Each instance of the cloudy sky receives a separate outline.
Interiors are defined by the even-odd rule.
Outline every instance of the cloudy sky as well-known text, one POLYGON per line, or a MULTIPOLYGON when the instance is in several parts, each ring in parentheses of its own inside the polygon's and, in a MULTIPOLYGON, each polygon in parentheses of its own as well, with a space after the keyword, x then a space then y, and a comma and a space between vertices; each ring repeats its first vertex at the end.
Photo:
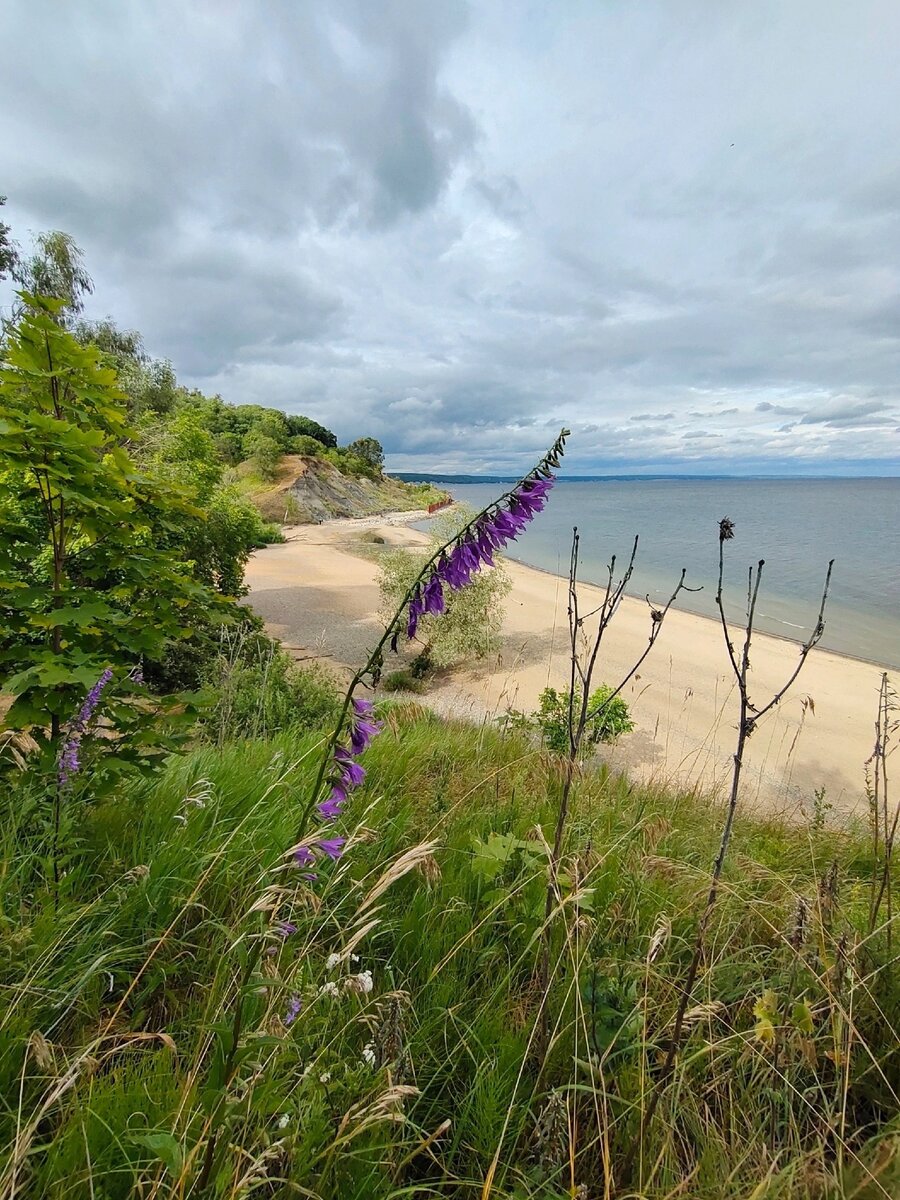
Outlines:
POLYGON ((9 195, 4 217, 24 245, 31 230, 64 228, 82 245, 97 288, 88 312, 141 330, 152 353, 172 360, 182 380, 234 402, 259 402, 314 416, 347 440, 366 432, 380 437, 394 469, 497 470, 523 465, 569 423, 572 471, 704 471, 897 474, 900 464, 900 8, 896 0, 297 0, 5 0, 0 13, 0 192, 9 195))

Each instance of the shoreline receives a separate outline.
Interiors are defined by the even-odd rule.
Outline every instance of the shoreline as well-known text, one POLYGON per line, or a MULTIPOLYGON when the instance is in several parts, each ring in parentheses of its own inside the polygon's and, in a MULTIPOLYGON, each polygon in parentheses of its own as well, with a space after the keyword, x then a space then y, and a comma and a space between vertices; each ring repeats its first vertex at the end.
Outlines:
MULTIPOLYGON (((735 688, 720 622, 708 616, 673 607, 649 657, 622 693, 636 722, 636 731, 599 750, 608 767, 647 782, 717 795, 730 781, 737 709, 735 688)), ((831 807, 842 812, 865 812, 864 764, 873 750, 877 691, 882 673, 893 669, 818 647, 810 653, 797 682, 748 743, 742 786, 744 805, 787 815, 831 807)), ((360 533, 372 533, 389 546, 422 546, 429 534, 409 527, 423 516, 401 513, 286 528, 287 542, 256 552, 247 567, 248 601, 264 620, 270 633, 295 652, 352 671, 379 632, 377 562, 361 552, 360 533)), ((510 708, 532 711, 544 686, 568 686, 567 578, 508 556, 503 559, 513 587, 506 600, 501 653, 487 662, 464 664, 437 680, 419 700, 443 714, 481 722, 494 721, 510 708)), ((602 665, 593 682, 618 683, 646 644, 649 627, 646 600, 626 595, 604 641, 602 665)), ((794 671, 802 642, 762 632, 753 641, 751 695, 763 706, 794 671)), ((605 593, 605 586, 581 584, 586 608, 605 593)), ((740 627, 728 624, 735 639, 740 627)))
MULTIPOLYGON (((853 662, 873 667, 883 672, 900 671, 900 667, 863 656, 819 646, 815 651, 853 662)), ((528 562, 521 558, 506 554, 506 561, 516 563, 525 569, 537 572, 555 579, 567 580, 567 576, 528 562)), ((764 637, 783 642, 800 649, 805 643, 786 634, 767 631, 754 631, 754 637, 764 637)), ((721 630, 720 621, 715 617, 688 609, 679 610, 713 625, 717 630, 721 630)), ((598 590, 605 590, 605 585, 584 578, 579 583, 598 590)), ((624 598, 646 603, 644 596, 625 591, 624 598)))

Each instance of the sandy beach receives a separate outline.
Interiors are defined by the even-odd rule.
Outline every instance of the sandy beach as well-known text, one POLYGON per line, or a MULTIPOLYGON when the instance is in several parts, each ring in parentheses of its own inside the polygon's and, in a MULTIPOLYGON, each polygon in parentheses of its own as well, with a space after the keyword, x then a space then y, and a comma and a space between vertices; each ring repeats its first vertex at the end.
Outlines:
MULTIPOLYGON (((730 779, 738 703, 721 627, 710 619, 672 609, 650 655, 624 691, 637 728, 600 754, 613 768, 627 770, 632 777, 720 793, 730 779)), ((744 804, 792 815, 811 808, 819 789, 835 811, 865 812, 864 764, 872 751, 880 667, 815 648, 790 693, 761 723, 745 754, 742 797, 744 804)), ((247 567, 250 605, 264 618, 268 629, 299 659, 324 659, 340 669, 359 665, 379 631, 377 564, 360 555, 361 540, 374 535, 393 545, 423 544, 428 536, 407 526, 417 515, 405 513, 287 529, 287 542, 256 552, 247 567)), ((568 677, 567 585, 564 579, 506 560, 513 587, 507 599, 501 654, 490 661, 460 668, 421 698, 443 712, 484 722, 512 707, 530 712, 545 686, 565 687, 568 677)), ((648 642, 650 618, 646 602, 626 597, 605 639, 595 682, 619 683, 648 642)), ((800 648, 791 642, 759 634, 752 644, 751 696, 762 706, 782 687, 796 665, 800 648)), ((595 607, 603 597, 599 588, 582 588, 584 609, 595 607)))

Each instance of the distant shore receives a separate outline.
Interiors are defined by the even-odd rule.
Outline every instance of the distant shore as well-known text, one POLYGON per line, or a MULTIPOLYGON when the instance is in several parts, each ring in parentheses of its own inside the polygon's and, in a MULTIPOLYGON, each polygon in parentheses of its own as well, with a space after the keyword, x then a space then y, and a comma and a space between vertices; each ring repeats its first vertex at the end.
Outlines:
MULTIPOLYGON (((635 731, 601 753, 613 769, 623 769, 638 779, 720 793, 730 777, 738 706, 721 628, 713 619, 672 609, 652 652, 624 692, 636 724, 635 731)), ((864 764, 873 750, 876 701, 882 666, 815 648, 790 693, 761 723, 745 754, 743 798, 747 805, 793 814, 812 805, 823 787, 825 804, 843 811, 865 812, 864 764)), ((379 630, 377 564, 361 555, 363 535, 382 538, 387 545, 422 545, 428 536, 408 526, 427 514, 400 513, 286 529, 287 542, 257 552, 248 565, 249 602, 298 659, 325 659, 340 668, 357 666, 379 630)), ((568 643, 566 580, 509 558, 505 563, 514 587, 507 598, 501 655, 487 663, 465 665, 430 690, 423 700, 445 713, 483 722, 501 715, 506 709, 533 710, 544 686, 566 686, 568 643)), ((650 625, 646 602, 626 596, 606 639, 597 681, 618 682, 646 644, 650 625)), ((753 638, 752 693, 762 704, 787 680, 796 664, 800 646, 790 639, 761 633, 753 638)), ((595 606, 604 590, 585 584, 584 606, 595 606)))

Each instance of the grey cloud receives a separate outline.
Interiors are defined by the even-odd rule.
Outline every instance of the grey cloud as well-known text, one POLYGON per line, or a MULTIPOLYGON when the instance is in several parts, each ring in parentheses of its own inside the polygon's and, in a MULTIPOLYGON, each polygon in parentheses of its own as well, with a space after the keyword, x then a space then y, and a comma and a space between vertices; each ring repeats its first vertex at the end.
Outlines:
POLYGON ((900 138, 900 87, 894 62, 900 7, 882 0, 860 9, 801 0, 760 15, 746 6, 688 3, 690 37, 685 37, 684 7, 652 4, 640 16, 599 5, 549 6, 539 21, 521 6, 384 0, 274 0, 266 6, 114 0, 55 7, 9 0, 4 16, 8 53, 0 81, 0 154, 13 229, 64 227, 83 245, 97 285, 93 308, 141 330, 152 352, 170 357, 187 380, 237 402, 251 400, 308 412, 348 438, 368 431, 382 438, 393 464, 472 460, 489 468, 530 458, 564 421, 573 427, 572 462, 587 470, 611 464, 723 461, 707 428, 738 427, 742 463, 883 463, 897 413, 900 368, 900 176, 891 153, 900 138))

